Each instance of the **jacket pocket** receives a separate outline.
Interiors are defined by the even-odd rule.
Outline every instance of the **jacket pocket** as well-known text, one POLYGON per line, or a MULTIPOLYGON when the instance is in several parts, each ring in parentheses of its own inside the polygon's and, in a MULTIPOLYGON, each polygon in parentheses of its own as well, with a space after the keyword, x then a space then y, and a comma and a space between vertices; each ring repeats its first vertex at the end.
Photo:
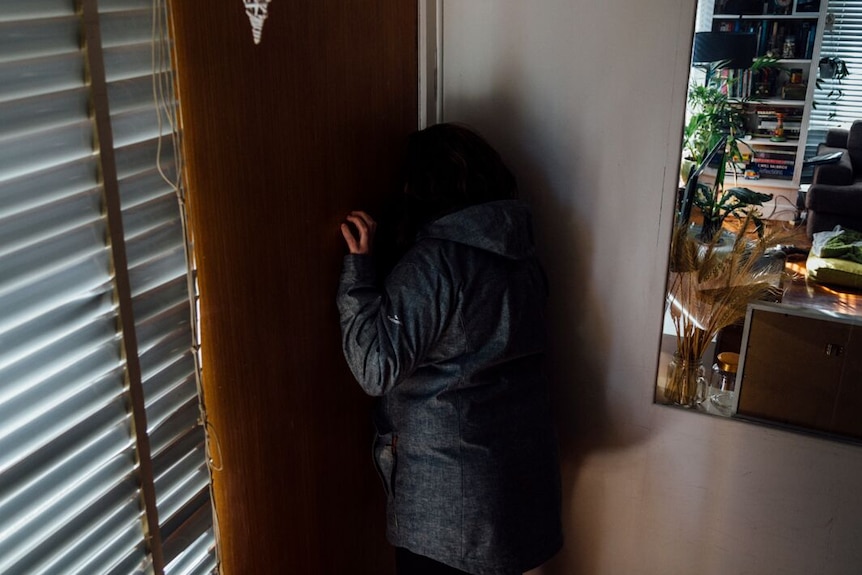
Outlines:
POLYGON ((373 446, 373 458, 376 468, 384 487, 385 492, 388 497, 394 497, 395 476, 397 467, 397 446, 398 436, 393 433, 386 433, 388 434, 378 435, 373 446))

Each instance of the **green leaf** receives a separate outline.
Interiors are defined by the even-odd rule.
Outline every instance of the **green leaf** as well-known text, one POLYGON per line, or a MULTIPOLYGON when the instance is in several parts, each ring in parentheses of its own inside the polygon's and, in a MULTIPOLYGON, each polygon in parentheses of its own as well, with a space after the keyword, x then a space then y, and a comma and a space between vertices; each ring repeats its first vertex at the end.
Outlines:
POLYGON ((765 202, 774 198, 773 194, 760 193, 744 187, 738 188, 732 188, 727 192, 737 199, 741 203, 748 205, 761 206, 765 202))

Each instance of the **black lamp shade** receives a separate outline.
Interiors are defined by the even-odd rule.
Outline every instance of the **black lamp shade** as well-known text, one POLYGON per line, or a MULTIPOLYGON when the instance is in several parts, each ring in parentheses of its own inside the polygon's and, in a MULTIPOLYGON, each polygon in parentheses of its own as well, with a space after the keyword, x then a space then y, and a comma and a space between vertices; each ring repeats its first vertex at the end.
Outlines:
POLYGON ((725 66, 733 69, 750 68, 756 55, 757 45, 757 34, 729 32, 699 32, 695 34, 692 61, 693 65, 709 64, 727 60, 731 61, 725 66))

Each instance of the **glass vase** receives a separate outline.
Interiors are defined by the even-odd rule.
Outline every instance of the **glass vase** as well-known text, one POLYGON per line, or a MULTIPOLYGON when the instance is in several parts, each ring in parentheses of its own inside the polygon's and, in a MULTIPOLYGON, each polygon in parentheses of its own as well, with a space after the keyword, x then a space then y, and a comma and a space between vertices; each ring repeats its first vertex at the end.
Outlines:
POLYGON ((665 399, 672 404, 687 408, 695 408, 705 400, 708 384, 705 374, 702 358, 685 357, 676 352, 668 365, 665 392, 665 399))

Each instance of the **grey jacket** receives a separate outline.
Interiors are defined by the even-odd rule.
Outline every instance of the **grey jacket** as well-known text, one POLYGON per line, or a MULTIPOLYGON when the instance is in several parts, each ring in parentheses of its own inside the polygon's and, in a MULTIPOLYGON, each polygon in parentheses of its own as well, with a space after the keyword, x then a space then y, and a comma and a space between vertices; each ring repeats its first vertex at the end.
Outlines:
POLYGON ((541 364, 545 343, 543 311, 546 293, 545 279, 534 254, 530 213, 521 201, 501 201, 470 207, 435 221, 421 231, 415 244, 379 288, 369 256, 348 255, 345 259, 338 296, 344 354, 354 375, 367 394, 380 397, 375 419, 378 435, 372 452, 387 493, 388 540, 396 545, 476 575, 517 575, 544 562, 561 548, 559 468, 547 392, 541 364))

